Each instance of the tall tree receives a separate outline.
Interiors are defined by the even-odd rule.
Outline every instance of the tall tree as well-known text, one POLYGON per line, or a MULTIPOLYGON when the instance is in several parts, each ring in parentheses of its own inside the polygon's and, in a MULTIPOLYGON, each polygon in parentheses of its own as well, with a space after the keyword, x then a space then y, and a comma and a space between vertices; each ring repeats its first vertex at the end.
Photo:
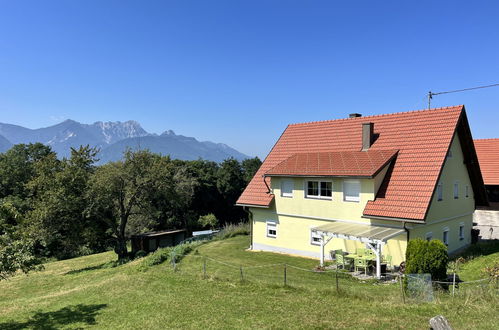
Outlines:
POLYGON ((192 189, 186 181, 182 173, 177 171, 168 157, 163 157, 153 154, 148 151, 126 151, 123 162, 116 162, 107 164, 98 168, 91 180, 92 184, 89 193, 93 201, 89 207, 89 212, 95 214, 100 213, 100 217, 105 220, 115 240, 115 250, 120 260, 128 256, 126 245, 127 239, 127 229, 131 220, 146 221, 157 220, 165 212, 165 208, 174 206, 183 207, 183 202, 179 200, 180 196, 187 196, 192 194, 192 189), (164 200, 170 202, 166 204, 155 203, 159 200, 164 200))
POLYGON ((231 158, 224 161, 219 168, 217 174, 217 187, 224 200, 219 202, 223 204, 224 208, 221 215, 221 219, 226 223, 236 222, 246 218, 246 216, 240 207, 236 207, 235 204, 238 198, 242 192, 245 186, 245 182, 243 178, 243 171, 241 165, 237 160, 231 158))
POLYGON ((244 159, 241 164, 243 172, 243 177, 246 184, 248 184, 251 180, 260 167, 262 163, 262 161, 257 157, 252 158, 244 159))
POLYGON ((8 196, 17 196, 24 199, 28 197, 28 193, 25 186, 35 175, 35 164, 49 155, 56 155, 49 147, 39 143, 34 144, 19 144, 14 146, 4 154, 0 154, 0 198, 8 196))
POLYGON ((29 226, 32 232, 36 234, 37 239, 49 254, 61 258, 66 258, 92 252, 91 244, 96 242, 96 232, 92 228, 94 223, 87 220, 84 212, 87 202, 86 193, 90 176, 94 170, 95 157, 97 153, 96 149, 85 146, 78 149, 71 149, 71 158, 60 161, 53 155, 46 157, 35 165, 36 175, 28 184, 32 194, 32 210, 28 212, 29 226))
POLYGON ((38 267, 39 260, 35 256, 33 250, 33 242, 19 233, 13 223, 12 219, 18 219, 22 216, 13 204, 5 200, 1 200, 0 203, 0 280, 5 279, 11 276, 19 270, 23 271, 25 273, 38 267))

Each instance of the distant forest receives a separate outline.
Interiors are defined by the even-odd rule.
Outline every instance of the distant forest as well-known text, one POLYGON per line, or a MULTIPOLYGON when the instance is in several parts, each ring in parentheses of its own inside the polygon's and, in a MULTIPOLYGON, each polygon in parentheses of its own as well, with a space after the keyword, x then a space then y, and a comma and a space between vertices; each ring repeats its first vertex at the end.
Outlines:
POLYGON ((186 161, 173 159, 146 151, 126 151, 121 161, 96 166, 97 150, 88 146, 72 149, 70 158, 58 159, 55 152, 45 144, 17 144, 0 156, 0 247, 16 249, 12 253, 21 253, 38 258, 51 258, 64 259, 98 252, 113 248, 120 259, 128 257, 126 246, 128 238, 133 234, 164 229, 186 228, 190 231, 203 228, 205 216, 210 214, 211 226, 222 226, 226 224, 247 221, 247 215, 241 207, 235 207, 235 201, 262 163, 259 158, 246 159, 240 162, 234 159, 228 159, 220 163, 204 160, 186 161))

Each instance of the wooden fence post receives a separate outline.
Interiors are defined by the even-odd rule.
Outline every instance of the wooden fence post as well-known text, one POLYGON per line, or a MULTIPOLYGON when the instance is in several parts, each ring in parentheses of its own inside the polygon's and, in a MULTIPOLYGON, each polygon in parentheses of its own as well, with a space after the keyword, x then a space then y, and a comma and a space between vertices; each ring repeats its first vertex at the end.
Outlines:
POLYGON ((400 275, 399 278, 400 285, 402 298, 404 305, 405 303, 405 294, 402 281, 402 275, 400 275))
POLYGON ((284 266, 284 286, 287 286, 287 267, 285 263, 284 266))
POLYGON ((453 276, 453 282, 452 286, 453 285, 452 291, 452 295, 454 298, 455 292, 456 277, 456 273, 454 271, 453 276))
POLYGON ((335 276, 336 278, 336 291, 339 292, 339 284, 338 273, 338 269, 336 268, 335 276))

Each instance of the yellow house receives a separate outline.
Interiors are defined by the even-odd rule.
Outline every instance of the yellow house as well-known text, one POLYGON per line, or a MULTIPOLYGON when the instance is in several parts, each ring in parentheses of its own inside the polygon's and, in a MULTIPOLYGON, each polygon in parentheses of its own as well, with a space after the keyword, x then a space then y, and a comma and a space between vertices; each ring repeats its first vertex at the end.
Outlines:
POLYGON ((252 225, 251 249, 292 254, 323 259, 330 258, 330 251, 338 249, 352 252, 359 247, 371 248, 376 256, 377 276, 379 277, 381 256, 392 256, 392 263, 397 265, 404 261, 407 241, 416 238, 443 240, 451 253, 470 244, 475 205, 487 205, 487 199, 464 106, 452 107, 365 117, 355 113, 344 119, 289 125, 283 133, 236 203, 249 211, 252 225))

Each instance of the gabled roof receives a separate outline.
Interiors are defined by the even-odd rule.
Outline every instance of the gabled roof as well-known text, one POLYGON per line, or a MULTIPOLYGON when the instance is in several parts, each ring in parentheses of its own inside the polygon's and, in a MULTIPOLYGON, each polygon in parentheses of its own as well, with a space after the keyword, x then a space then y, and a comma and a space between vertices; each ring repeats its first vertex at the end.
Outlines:
POLYGON ((484 181, 485 185, 499 185, 499 139, 480 139, 474 140, 474 143, 484 181))
POLYGON ((283 133, 263 163, 238 200, 236 204, 260 207, 269 207, 273 199, 268 188, 271 178, 264 178, 265 174, 282 162, 296 154, 304 153, 355 152, 362 151, 362 123, 374 123, 374 133, 378 136, 369 151, 399 150, 395 161, 390 165, 390 169, 374 201, 369 201, 364 210, 364 215, 382 217, 424 220, 428 209, 449 148, 459 123, 462 127, 458 130, 461 137, 467 141, 462 141, 463 151, 466 148, 468 170, 472 179, 476 202, 480 204, 484 198, 483 183, 478 167, 474 162, 476 157, 463 105, 451 107, 374 116, 353 118, 289 125, 283 133), (481 180, 483 187, 478 186, 481 180))
POLYGON ((322 152, 296 153, 292 155, 265 173, 266 176, 342 176, 367 177, 372 178, 395 156, 398 150, 371 150, 365 151, 344 151, 322 152))

